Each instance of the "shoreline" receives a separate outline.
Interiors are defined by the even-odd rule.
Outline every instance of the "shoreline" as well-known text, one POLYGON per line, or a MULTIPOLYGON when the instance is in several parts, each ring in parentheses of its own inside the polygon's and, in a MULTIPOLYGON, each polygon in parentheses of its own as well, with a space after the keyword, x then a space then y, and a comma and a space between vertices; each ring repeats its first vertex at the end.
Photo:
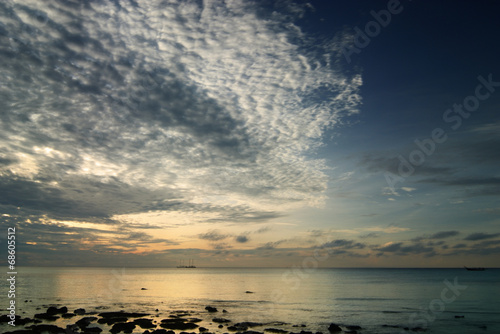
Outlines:
MULTIPOLYGON (((7 331, 3 334, 33 334, 37 333, 64 334, 134 333, 149 334, 289 334, 326 334, 343 333, 356 334, 371 333, 371 331, 357 324, 329 323, 313 327, 300 322, 294 323, 289 323, 278 321, 265 322, 249 321, 245 319, 232 319, 231 312, 208 305, 204 309, 190 310, 173 310, 166 312, 160 312, 157 308, 152 312, 142 312, 118 310, 105 306, 98 306, 94 310, 88 311, 82 308, 75 308, 72 312, 68 307, 55 304, 37 306, 39 312, 30 317, 23 317, 16 315, 15 326, 6 325, 11 319, 6 315, 0 315, 0 327, 7 331)), ((427 331, 422 328, 411 329, 395 325, 382 325, 386 330, 393 329, 394 333, 415 332, 427 331)))

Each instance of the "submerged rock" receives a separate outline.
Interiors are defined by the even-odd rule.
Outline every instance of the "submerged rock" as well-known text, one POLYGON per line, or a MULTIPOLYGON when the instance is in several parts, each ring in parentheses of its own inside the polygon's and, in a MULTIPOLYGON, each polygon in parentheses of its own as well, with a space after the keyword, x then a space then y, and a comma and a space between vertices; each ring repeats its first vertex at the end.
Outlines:
POLYGON ((128 318, 138 318, 146 316, 149 316, 149 314, 143 313, 127 312, 121 311, 119 312, 103 312, 98 314, 100 317, 107 318, 127 317, 128 318))
POLYGON ((282 329, 270 328, 266 328, 264 331, 268 332, 281 334, 286 333, 290 333, 287 331, 282 329))
POLYGON ((186 330, 198 328, 199 326, 192 322, 184 322, 187 320, 178 318, 176 319, 163 319, 161 322, 160 326, 163 328, 175 330, 186 330))
POLYGON ((143 332, 145 333, 147 332, 151 334, 175 334, 175 332, 170 330, 168 331, 164 329, 157 329, 155 330, 150 332, 150 331, 143 332))
POLYGON ((206 306, 205 309, 206 310, 209 312, 218 312, 217 308, 209 306, 206 306))
POLYGON ((75 310, 74 311, 73 313, 77 315, 84 315, 86 312, 86 310, 82 308, 79 308, 75 310))
POLYGON ((361 326, 355 325, 350 325, 346 326, 347 329, 352 330, 361 330, 362 328, 361 326))
POLYGON ((46 314, 53 315, 59 314, 63 314, 68 312, 68 308, 65 306, 62 307, 58 309, 58 308, 52 306, 47 309, 46 314))
POLYGON ((231 322, 231 320, 223 318, 213 318, 212 321, 216 323, 226 323, 231 322))
POLYGON ((121 323, 129 321, 127 317, 116 317, 114 318, 102 318, 97 321, 99 324, 103 324, 112 325, 116 323, 121 323))
POLYGON ((333 323, 332 322, 328 328, 329 331, 332 332, 341 332, 342 330, 339 326, 333 323))
POLYGON ((91 322, 95 321, 99 318, 95 317, 85 317, 81 319, 77 321, 76 320, 76 325, 82 329, 83 330, 88 326, 92 323, 91 322))
POLYGON ((50 325, 43 324, 39 325, 33 325, 29 327, 32 331, 34 333, 40 333, 47 332, 53 334, 65 334, 66 332, 66 330, 60 327, 54 325, 50 325))
POLYGON ((35 314, 34 317, 36 318, 45 320, 50 321, 54 321, 60 318, 59 316, 52 315, 45 313, 41 313, 39 314, 35 314))
POLYGON ((156 326, 157 325, 153 324, 151 319, 142 318, 140 319, 134 319, 136 320, 132 321, 140 327, 144 329, 146 329, 155 328, 156 326))
POLYGON ((118 333, 123 331, 125 333, 132 333, 136 326, 135 324, 131 322, 126 322, 128 323, 118 323, 114 324, 112 328, 110 329, 110 333, 118 333))

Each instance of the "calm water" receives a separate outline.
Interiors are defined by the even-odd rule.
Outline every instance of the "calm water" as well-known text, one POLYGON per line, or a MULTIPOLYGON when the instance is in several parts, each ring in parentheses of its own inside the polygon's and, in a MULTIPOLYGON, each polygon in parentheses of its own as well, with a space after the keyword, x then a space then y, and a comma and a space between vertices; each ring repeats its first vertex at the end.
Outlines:
MULTIPOLYGON (((238 269, 232 268, 202 269, 115 269, 93 268, 20 268, 18 272, 17 293, 18 314, 31 317, 36 313, 43 312, 35 308, 54 304, 67 306, 71 311, 81 306, 89 311, 113 310, 142 311, 158 315, 160 319, 168 317, 169 311, 182 309, 200 312, 197 316, 209 321, 213 315, 205 314, 204 307, 208 305, 229 311, 223 316, 236 322, 243 321, 269 322, 278 321, 288 323, 281 328, 297 331, 303 330, 327 332, 328 325, 333 322, 343 325, 361 325, 364 329, 360 333, 402 333, 401 329, 387 326, 414 327, 429 327, 428 333, 500 333, 500 269, 490 269, 483 272, 470 272, 463 269, 319 269, 309 272, 287 269, 238 269), (458 285, 453 290, 443 282, 447 279, 452 287, 456 278, 458 285), (293 328, 292 325, 302 325, 307 328, 293 328), (455 318, 456 314, 465 318, 455 318)), ((207 326, 209 330, 222 333, 228 330, 207 326)), ((55 322, 62 326, 76 319, 55 322)), ((7 326, 0 324, 0 332, 6 331, 7 326)), ((267 326, 254 330, 263 331, 267 326)), ((135 330, 139 334, 145 330, 135 330)))

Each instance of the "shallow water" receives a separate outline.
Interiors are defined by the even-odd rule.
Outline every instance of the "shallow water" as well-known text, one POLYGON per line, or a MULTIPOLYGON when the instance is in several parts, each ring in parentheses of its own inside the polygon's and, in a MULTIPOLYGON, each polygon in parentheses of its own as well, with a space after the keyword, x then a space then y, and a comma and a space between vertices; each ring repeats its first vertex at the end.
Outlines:
MULTIPOLYGON (((17 314, 30 317, 45 310, 48 305, 65 305, 71 310, 82 307, 89 311, 113 310, 142 311, 165 319, 172 310, 190 310, 208 322, 213 315, 207 314, 203 307, 209 305, 229 311, 223 316, 236 322, 243 321, 269 322, 278 321, 288 323, 282 328, 298 332, 302 330, 327 332, 328 325, 333 322, 343 325, 358 325, 364 328, 360 333, 403 333, 402 327, 419 327, 428 328, 427 333, 500 333, 500 269, 489 269, 483 272, 472 272, 461 269, 318 269, 306 271, 298 269, 214 268, 179 269, 79 268, 26 268, 19 268, 17 279, 17 314), (297 329, 291 325, 307 325, 297 329)), ((58 320, 55 324, 64 327, 76 319, 58 320)), ((210 331, 224 333, 226 329, 218 330, 215 325, 210 331)), ((8 325, 1 325, 0 332, 5 332, 8 325)), ((145 330, 136 329, 135 333, 141 333, 145 330)), ((265 327, 254 329, 262 332, 265 327)))

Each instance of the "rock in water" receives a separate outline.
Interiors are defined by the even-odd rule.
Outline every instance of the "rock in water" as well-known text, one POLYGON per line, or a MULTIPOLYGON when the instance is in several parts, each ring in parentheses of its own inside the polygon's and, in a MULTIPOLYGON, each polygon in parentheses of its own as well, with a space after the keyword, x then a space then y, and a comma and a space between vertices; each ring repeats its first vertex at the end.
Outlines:
POLYGON ((231 320, 223 318, 213 318, 212 321, 216 323, 226 323, 231 322, 231 320))
POLYGON ((86 310, 82 308, 79 308, 75 310, 74 311, 73 313, 77 315, 84 315, 86 312, 86 310))
POLYGON ((140 327, 144 329, 155 328, 156 326, 157 325, 153 324, 151 319, 142 318, 140 319, 135 319, 134 322, 136 324, 140 327))
POLYGON ((30 330, 31 329, 33 333, 40 333, 47 332, 53 334, 65 334, 66 332, 66 330, 57 326, 53 325, 47 325, 43 324, 41 325, 34 325, 30 326, 30 330))
POLYGON ((110 331, 112 333, 118 333, 122 331, 125 333, 132 333, 136 326, 135 324, 131 322, 126 322, 128 323, 118 323, 114 324, 110 331))
POLYGON ((331 332, 341 332, 342 330, 339 326, 333 323, 331 323, 328 329, 331 332))
POLYGON ((206 310, 209 312, 216 312, 218 311, 217 308, 209 306, 206 306, 205 309, 206 310))

